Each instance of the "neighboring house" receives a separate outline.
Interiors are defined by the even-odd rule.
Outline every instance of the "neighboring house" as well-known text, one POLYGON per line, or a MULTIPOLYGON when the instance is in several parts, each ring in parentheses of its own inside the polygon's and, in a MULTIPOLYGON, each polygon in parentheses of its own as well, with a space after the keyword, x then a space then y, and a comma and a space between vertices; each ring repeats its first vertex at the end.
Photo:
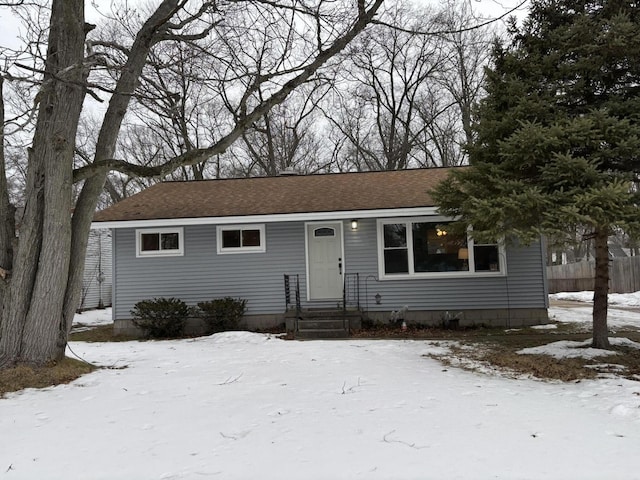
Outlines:
POLYGON ((85 261, 85 265, 79 310, 83 310, 99 308, 103 308, 111 306, 112 298, 112 252, 111 231, 108 229, 94 229, 90 231, 85 261))
MULTIPOLYGON (((112 306, 112 254, 111 231, 108 229, 94 228, 89 233, 87 248, 85 255, 85 265, 82 282, 80 299, 77 311, 81 311, 112 306)), ((20 207, 16 213, 16 229, 19 237, 20 222, 25 210, 20 207)))
POLYGON ((159 297, 178 297, 190 304, 227 296, 247 299, 246 326, 267 327, 282 324, 287 306, 301 316, 311 309, 350 307, 372 320, 387 321, 400 312, 406 322, 442 323, 445 319, 458 317, 461 324, 483 324, 517 326, 543 323, 548 320, 544 249, 540 243, 522 248, 495 243, 478 244, 447 231, 448 219, 439 215, 428 192, 450 172, 447 168, 413 170, 159 183, 95 215, 94 227, 113 229, 113 314, 117 330, 125 330, 130 324, 130 311, 137 301, 159 297), (299 310, 296 306, 295 290, 299 287, 299 310))

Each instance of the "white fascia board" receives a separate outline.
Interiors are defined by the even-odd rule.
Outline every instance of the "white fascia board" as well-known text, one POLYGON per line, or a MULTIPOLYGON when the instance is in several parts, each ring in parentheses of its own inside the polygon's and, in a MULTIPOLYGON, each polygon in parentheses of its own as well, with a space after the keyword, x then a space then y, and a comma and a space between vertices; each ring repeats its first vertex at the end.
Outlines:
POLYGON ((270 223, 300 221, 316 221, 354 219, 416 216, 426 216, 437 215, 437 207, 414 207, 410 208, 346 211, 318 212, 260 215, 213 217, 162 219, 98 222, 92 222, 91 229, 106 228, 129 228, 162 227, 215 224, 220 225, 256 223, 270 223))

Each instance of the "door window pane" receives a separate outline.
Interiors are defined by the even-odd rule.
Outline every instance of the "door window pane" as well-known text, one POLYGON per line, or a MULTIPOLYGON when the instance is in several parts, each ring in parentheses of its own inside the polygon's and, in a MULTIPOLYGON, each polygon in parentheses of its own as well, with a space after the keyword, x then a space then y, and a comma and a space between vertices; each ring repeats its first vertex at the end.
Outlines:
POLYGON ((314 237, 334 237, 335 235, 335 230, 332 228, 324 227, 326 228, 319 228, 314 230, 314 237))

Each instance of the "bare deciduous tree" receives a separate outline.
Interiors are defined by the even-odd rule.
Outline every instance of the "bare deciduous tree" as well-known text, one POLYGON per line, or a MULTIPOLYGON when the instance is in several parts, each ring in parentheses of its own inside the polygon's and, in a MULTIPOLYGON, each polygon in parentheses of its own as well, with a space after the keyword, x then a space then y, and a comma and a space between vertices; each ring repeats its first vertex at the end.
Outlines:
POLYGON ((447 0, 445 8, 437 21, 447 33, 442 35, 445 42, 448 53, 445 58, 445 68, 436 80, 450 96, 455 104, 459 117, 463 143, 470 144, 473 139, 472 127, 473 111, 474 104, 480 99, 485 67, 487 65, 492 38, 490 26, 474 27, 482 24, 486 19, 476 16, 469 2, 465 0, 447 0))
MULTIPOLYGON (((63 357, 73 317, 79 302, 86 247, 92 217, 109 172, 113 170, 133 176, 164 176, 179 168, 195 165, 225 151, 248 128, 288 97, 291 92, 312 79, 318 70, 343 49, 370 23, 383 0, 360 1, 354 6, 321 0, 310 5, 297 2, 256 0, 222 3, 211 1, 162 0, 133 32, 135 37, 131 43, 91 42, 88 57, 85 52, 87 35, 93 27, 85 22, 83 0, 53 0, 44 69, 37 98, 37 118, 28 158, 25 204, 17 247, 14 252, 15 237, 7 227, 0 230, 0 259, 3 268, 12 273, 0 281, 0 293, 3 307, 0 328, 0 368, 20 363, 43 364, 63 357), (122 126, 155 48, 165 42, 188 42, 195 45, 212 37, 229 48, 220 48, 212 83, 235 82, 236 87, 220 91, 232 114, 225 130, 214 133, 206 145, 187 149, 152 166, 142 166, 117 157, 117 142, 122 126), (105 90, 105 84, 89 80, 93 66, 107 65, 113 72, 119 56, 123 62, 108 89, 112 93, 102 118, 91 161, 74 170, 76 136, 86 94, 105 90), (272 49, 279 49, 278 60, 255 70, 256 62, 246 63, 246 52, 232 48, 261 32, 251 31, 252 21, 269 17, 277 21, 270 30, 273 36, 272 49), (83 182, 80 193, 74 205, 73 182, 83 182)), ((0 223, 7 224, 11 217, 6 182, 0 182, 0 213, 5 215, 0 223)))
MULTIPOLYGON (((333 125, 346 136, 357 154, 353 159, 358 170, 393 170, 426 164, 419 148, 421 138, 427 127, 419 113, 419 104, 432 103, 435 92, 430 88, 432 77, 443 68, 444 57, 443 40, 437 36, 418 35, 380 25, 369 31, 350 47, 350 68, 344 70, 343 80, 348 86, 347 95, 338 95, 339 117, 331 115, 333 125)), ((427 12, 419 13, 405 4, 399 4, 386 13, 390 23, 402 25, 413 25, 415 29, 428 29, 433 15, 427 12)))
POLYGON ((350 65, 342 76, 344 96, 337 94, 333 112, 327 114, 335 130, 330 137, 340 169, 372 170, 399 169, 410 167, 455 166, 465 162, 464 146, 471 138, 472 105, 479 99, 483 72, 490 41, 483 19, 477 18, 466 0, 450 0, 439 13, 421 11, 408 4, 400 4, 376 21, 377 25, 350 47, 350 65))
POLYGON ((242 176, 252 176, 257 175, 274 176, 284 171, 294 171, 307 174, 317 173, 330 167, 330 160, 323 157, 324 142, 321 137, 322 131, 319 120, 318 102, 322 100, 328 88, 310 84, 298 92, 284 103, 276 107, 266 114, 242 135, 242 141, 235 144, 231 151, 233 156, 231 169, 242 176))

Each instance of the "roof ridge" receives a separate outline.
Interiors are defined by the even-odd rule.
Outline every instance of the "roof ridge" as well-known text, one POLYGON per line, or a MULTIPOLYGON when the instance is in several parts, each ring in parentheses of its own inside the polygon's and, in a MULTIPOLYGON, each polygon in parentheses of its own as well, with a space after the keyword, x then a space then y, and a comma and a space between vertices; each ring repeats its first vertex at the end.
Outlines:
POLYGON ((259 180, 285 178, 305 178, 323 176, 345 176, 358 175, 381 174, 388 174, 420 171, 449 170, 465 167, 466 165, 461 166, 450 166, 420 167, 392 170, 376 170, 360 171, 338 172, 326 172, 291 175, 268 175, 245 177, 232 177, 186 180, 166 180, 153 185, 164 184, 193 183, 200 183, 224 181, 259 180))

